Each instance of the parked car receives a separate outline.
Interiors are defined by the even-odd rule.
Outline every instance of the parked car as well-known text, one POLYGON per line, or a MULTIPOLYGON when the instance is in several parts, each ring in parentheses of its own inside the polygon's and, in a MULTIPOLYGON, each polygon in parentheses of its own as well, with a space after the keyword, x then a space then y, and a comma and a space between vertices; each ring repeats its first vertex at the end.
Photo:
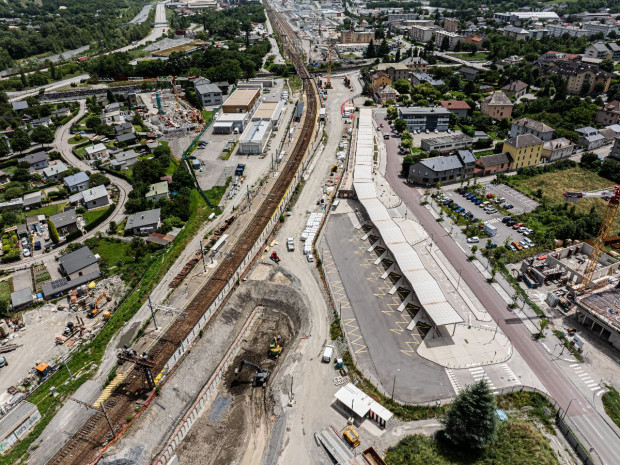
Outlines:
POLYGON ((467 243, 477 243, 479 242, 479 238, 478 236, 475 236, 467 238, 467 243))
POLYGON ((493 242, 486 244, 485 248, 490 249, 498 247, 496 246, 498 245, 494 242, 493 242))
POLYGON ((23 256, 26 257, 30 257, 31 255, 31 253, 29 249, 28 248, 24 248, 23 251, 23 256))
POLYGON ((510 216, 506 216, 502 218, 502 222, 505 223, 506 223, 512 219, 510 216))
POLYGON ((524 226, 524 224, 522 223, 516 223, 512 225, 512 227, 514 230, 518 230, 520 228, 524 226))
POLYGON ((508 210, 513 208, 515 207, 511 204, 506 204, 505 203, 504 208, 508 210))
POLYGON ((8 366, 8 362, 5 357, 0 357, 0 368, 5 367, 3 366, 8 366))

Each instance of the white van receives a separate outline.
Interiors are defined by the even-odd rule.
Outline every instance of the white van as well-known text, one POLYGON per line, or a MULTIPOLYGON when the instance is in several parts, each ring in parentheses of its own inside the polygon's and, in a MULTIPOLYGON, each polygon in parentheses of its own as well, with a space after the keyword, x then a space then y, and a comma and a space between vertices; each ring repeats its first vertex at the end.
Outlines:
POLYGON ((330 362, 333 356, 334 352, 334 347, 330 345, 327 345, 324 350, 322 358, 322 362, 326 363, 330 362))

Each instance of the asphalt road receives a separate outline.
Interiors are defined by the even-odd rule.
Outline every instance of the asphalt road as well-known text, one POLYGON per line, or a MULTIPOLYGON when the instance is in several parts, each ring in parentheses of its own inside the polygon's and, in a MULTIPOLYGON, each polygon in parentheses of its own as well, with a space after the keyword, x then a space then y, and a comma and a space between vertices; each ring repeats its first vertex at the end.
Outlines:
POLYGON ((604 464, 613 465, 620 463, 620 439, 584 396, 550 359, 547 353, 541 345, 533 340, 531 334, 523 324, 506 324, 505 317, 509 315, 506 304, 474 266, 454 241, 424 206, 420 204, 421 196, 419 191, 406 184, 400 176, 401 160, 394 150, 388 150, 387 170, 386 176, 392 187, 414 214, 429 234, 433 234, 437 245, 455 269, 463 269, 462 277, 513 344, 551 395, 567 413, 598 454, 604 464))

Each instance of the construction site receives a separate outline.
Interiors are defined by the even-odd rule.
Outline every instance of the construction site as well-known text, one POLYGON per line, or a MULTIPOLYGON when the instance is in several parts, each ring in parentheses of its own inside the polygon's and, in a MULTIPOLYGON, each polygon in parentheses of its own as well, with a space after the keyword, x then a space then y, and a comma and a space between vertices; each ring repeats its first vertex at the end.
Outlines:
POLYGON ((63 361, 98 334, 117 308, 126 291, 126 287, 120 278, 116 276, 101 281, 96 285, 85 285, 69 292, 67 296, 53 303, 44 304, 33 310, 21 313, 8 320, 0 320, 0 356, 5 356, 11 363, 3 369, 0 379, 0 411, 7 411, 21 399, 57 370, 62 368, 63 361))
POLYGON ((159 136, 163 135, 176 133, 199 132, 202 128, 204 121, 202 114, 199 110, 191 106, 185 99, 185 94, 183 89, 174 78, 171 81, 172 89, 163 89, 150 93, 140 93, 139 97, 148 109, 146 115, 143 115, 143 120, 149 129, 159 136))

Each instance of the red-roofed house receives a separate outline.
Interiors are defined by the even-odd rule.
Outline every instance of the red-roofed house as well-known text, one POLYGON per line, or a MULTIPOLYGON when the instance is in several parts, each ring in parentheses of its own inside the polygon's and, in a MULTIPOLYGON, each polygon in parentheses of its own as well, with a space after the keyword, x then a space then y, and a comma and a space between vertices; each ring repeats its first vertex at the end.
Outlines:
POLYGON ((478 36, 473 36, 471 37, 465 37, 461 39, 461 43, 466 43, 473 44, 478 50, 482 50, 483 48, 483 38, 478 36))
POLYGON ((446 101, 442 101, 440 102, 442 106, 453 113, 458 116, 459 120, 460 119, 468 116, 468 112, 471 108, 465 101, 451 100, 446 101))

